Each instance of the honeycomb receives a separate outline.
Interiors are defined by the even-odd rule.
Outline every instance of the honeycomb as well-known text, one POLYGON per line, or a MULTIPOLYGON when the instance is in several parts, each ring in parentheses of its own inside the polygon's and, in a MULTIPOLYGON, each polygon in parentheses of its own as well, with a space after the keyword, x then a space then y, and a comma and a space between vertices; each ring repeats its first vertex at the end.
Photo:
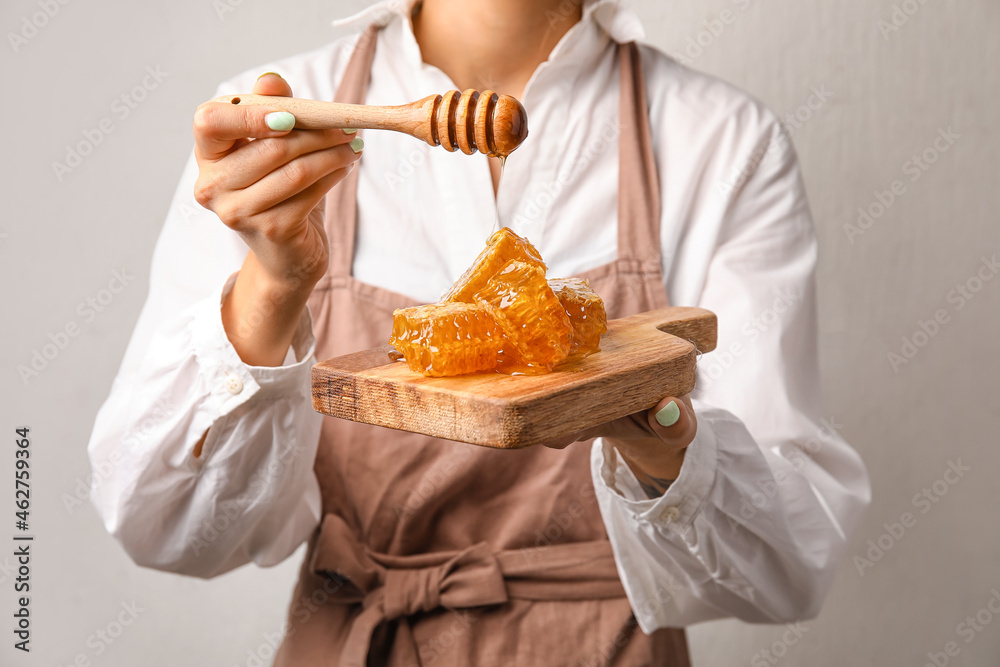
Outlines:
POLYGON ((446 303, 425 305, 395 310, 393 320, 393 329, 390 342, 405 358, 410 369, 428 376, 445 376, 465 374, 495 368, 501 347, 504 343, 496 321, 481 305, 467 303, 446 303))
POLYGON ((442 298, 442 302, 473 302, 475 293, 484 287, 489 279, 493 276, 511 260, 517 260, 540 267, 544 274, 545 266, 539 253, 532 244, 507 228, 502 228, 488 239, 487 245, 470 267, 456 282, 449 292, 442 298))
POLYGON ((569 317, 573 330, 570 354, 584 357, 600 351, 600 338, 607 330, 607 318, 603 302, 599 296, 591 289, 587 280, 575 278, 551 279, 547 282, 569 317))
POLYGON ((537 250, 526 240, 505 227, 491 237, 486 248, 443 298, 441 303, 395 310, 390 342, 402 354, 411 370, 430 376, 450 376, 489 370, 506 373, 529 374, 548 372, 572 355, 585 356, 599 351, 600 336, 607 330, 604 304, 583 279, 545 280, 546 268, 537 250))
POLYGON ((521 364, 550 370, 568 357, 571 348, 573 328, 568 315, 546 281, 543 269, 535 265, 512 259, 475 294, 476 301, 487 309, 499 325, 509 344, 504 346, 504 352, 521 364))

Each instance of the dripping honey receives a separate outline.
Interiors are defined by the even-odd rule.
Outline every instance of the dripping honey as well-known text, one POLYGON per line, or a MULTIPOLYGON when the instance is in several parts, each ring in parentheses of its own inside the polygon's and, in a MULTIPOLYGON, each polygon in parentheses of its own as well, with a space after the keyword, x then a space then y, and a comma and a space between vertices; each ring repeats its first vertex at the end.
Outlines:
POLYGON ((505 153, 498 156, 500 163, 500 174, 497 183, 497 189, 495 197, 495 217, 493 226, 491 230, 491 235, 497 232, 500 228, 499 213, 499 206, 501 189, 502 189, 504 169, 507 156, 505 153))

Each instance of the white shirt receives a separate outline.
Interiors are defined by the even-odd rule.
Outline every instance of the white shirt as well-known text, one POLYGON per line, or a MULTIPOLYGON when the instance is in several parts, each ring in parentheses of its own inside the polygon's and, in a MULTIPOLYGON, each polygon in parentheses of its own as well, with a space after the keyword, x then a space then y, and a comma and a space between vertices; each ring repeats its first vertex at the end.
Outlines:
MULTIPOLYGON (((814 616, 871 493, 864 465, 820 411, 814 285, 816 241, 794 151, 774 115, 746 94, 643 46, 642 55, 662 197, 662 262, 670 303, 708 308, 719 315, 719 349, 699 360, 694 404, 699 424, 679 477, 661 499, 647 499, 614 449, 597 440, 591 454, 594 486, 625 590, 643 631, 729 616, 756 622, 780 622, 814 616)), ((313 468, 322 416, 312 410, 309 394, 314 345, 309 312, 304 313, 284 366, 267 368, 245 366, 223 332, 219 303, 248 250, 241 240, 192 198, 197 167, 192 158, 184 172, 154 254, 148 298, 109 396, 98 415, 89 448, 93 469, 112 472, 96 476, 91 498, 110 531, 140 565, 203 577, 218 575, 251 561, 266 567, 287 558, 319 524, 321 499, 313 468), (207 430, 203 453, 195 459, 192 448, 207 430)), ((535 72, 522 94, 531 135, 507 162, 500 199, 500 219, 537 245, 553 276, 567 276, 607 263, 616 257, 618 78, 614 42, 642 39, 638 18, 613 0, 587 1, 583 16, 535 72)), ((494 221, 494 196, 486 157, 446 152, 397 133, 368 131, 360 169, 359 224, 354 270, 357 279, 429 302, 437 300, 480 251, 494 221)), ((440 70, 423 63, 408 17, 410 1, 376 4, 351 20, 355 26, 381 22, 367 104, 399 104, 456 87, 440 70)), ((298 97, 331 99, 357 36, 307 54, 253 69, 221 86, 218 94, 248 92, 260 71, 279 71, 298 97)))

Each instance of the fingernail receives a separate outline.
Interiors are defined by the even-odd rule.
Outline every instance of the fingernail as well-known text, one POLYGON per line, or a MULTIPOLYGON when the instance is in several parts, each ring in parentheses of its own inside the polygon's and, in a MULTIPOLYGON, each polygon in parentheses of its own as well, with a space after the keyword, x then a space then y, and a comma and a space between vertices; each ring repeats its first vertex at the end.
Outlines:
POLYGON ((341 130, 346 134, 354 134, 358 131, 357 130, 356 128, 345 128, 341 130))
POLYGON ((679 420, 680 414, 680 410, 675 401, 672 401, 656 413, 655 416, 656 421, 661 425, 665 427, 673 426, 679 420))
POLYGON ((271 74, 283 79, 281 75, 276 72, 270 71, 269 71, 262 74, 258 77, 258 81, 265 76, 271 74))
POLYGON ((357 137, 350 142, 350 146, 355 153, 358 153, 362 151, 364 147, 364 141, 361 137, 357 137))
POLYGON ((293 129, 295 122, 295 118, 293 114, 284 111, 268 113, 265 117, 265 121, 268 127, 274 131, 287 131, 293 129))

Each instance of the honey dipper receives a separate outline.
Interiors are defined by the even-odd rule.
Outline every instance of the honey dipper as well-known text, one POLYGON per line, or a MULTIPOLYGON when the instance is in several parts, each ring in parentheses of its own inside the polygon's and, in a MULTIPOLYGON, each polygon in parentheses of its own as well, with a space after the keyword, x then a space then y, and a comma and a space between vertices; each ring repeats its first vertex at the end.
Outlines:
POLYGON ((432 95, 406 105, 394 106, 375 106, 355 105, 276 96, 234 95, 220 97, 213 101, 235 104, 263 106, 279 111, 287 111, 295 116, 297 129, 328 129, 337 128, 382 129, 402 132, 423 140, 433 146, 440 145, 452 152, 459 148, 466 155, 478 151, 494 157, 506 157, 522 143, 528 133, 525 109, 516 98, 488 90, 481 92, 469 89, 460 93, 454 90, 441 95, 432 95))

